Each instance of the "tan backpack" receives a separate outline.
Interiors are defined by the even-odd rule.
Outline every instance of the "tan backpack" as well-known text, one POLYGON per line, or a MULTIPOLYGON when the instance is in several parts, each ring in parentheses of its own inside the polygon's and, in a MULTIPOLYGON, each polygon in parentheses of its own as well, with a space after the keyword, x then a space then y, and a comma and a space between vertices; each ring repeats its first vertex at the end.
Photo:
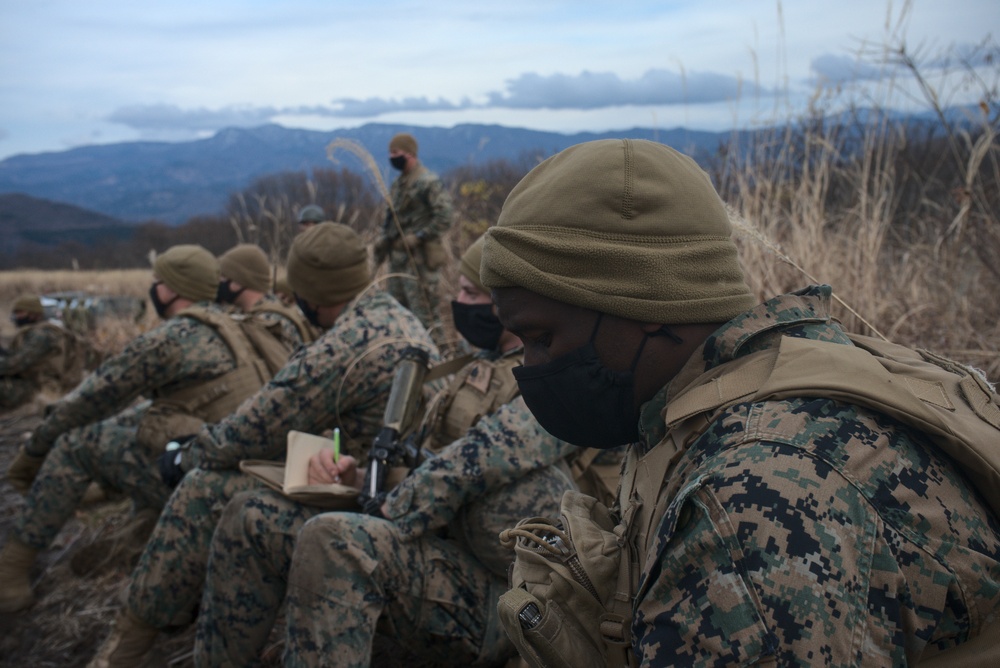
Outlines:
MULTIPOLYGON (((994 512, 1000 518, 1000 397, 979 372, 924 350, 915 350, 863 336, 850 335, 854 346, 784 336, 778 347, 751 354, 710 370, 684 388, 668 404, 665 415, 669 436, 678 434, 686 442, 700 434, 718 412, 736 403, 804 397, 825 397, 875 410, 923 432, 933 444, 954 459, 994 512)), ((502 596, 498 608, 502 623, 524 659, 534 666, 623 666, 635 663, 632 651, 621 652, 622 644, 630 645, 631 586, 630 560, 622 549, 636 529, 620 521, 601 504, 569 493, 564 496, 560 521, 530 518, 502 535, 502 541, 515 549, 516 559, 511 572, 511 590, 502 596), (588 589, 586 581, 604 586, 588 589)), ((994 624, 972 639, 921 664, 932 666, 961 665, 1000 665, 1000 649, 994 624)), ((657 509, 646 516, 652 525, 660 520, 670 499, 662 498, 657 509)), ((639 491, 642 498, 657 498, 658 488, 639 491)), ((656 449, 643 460, 648 465, 659 449, 668 457, 669 448, 656 449)), ((655 527, 645 526, 638 533, 648 536, 655 527)), ((649 480, 649 484, 665 485, 665 480, 649 480)))

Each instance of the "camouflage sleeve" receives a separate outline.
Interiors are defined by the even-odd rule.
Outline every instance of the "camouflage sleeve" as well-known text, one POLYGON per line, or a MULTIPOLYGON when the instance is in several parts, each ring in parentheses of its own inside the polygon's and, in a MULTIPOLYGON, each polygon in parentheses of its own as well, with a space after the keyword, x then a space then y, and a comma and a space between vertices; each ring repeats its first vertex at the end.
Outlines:
POLYGON ((661 522, 658 553, 647 564, 640 586, 633 623, 633 645, 642 666, 696 666, 751 665, 766 655, 773 655, 776 641, 765 625, 763 609, 749 576, 747 559, 740 548, 735 531, 715 497, 703 487, 701 478, 678 495, 661 522))
POLYGON ((269 383, 225 419, 213 425, 207 425, 183 455, 183 468, 233 469, 244 459, 280 459, 284 457, 288 431, 294 430, 317 434, 337 426, 354 448, 345 452, 364 461, 368 451, 356 449, 368 443, 380 427, 396 364, 404 347, 420 344, 430 351, 432 362, 439 359, 438 352, 416 318, 382 293, 362 299, 340 315, 335 326, 310 345, 299 349, 269 383))
POLYGON ((429 239, 437 239, 444 235, 452 226, 454 218, 452 200, 439 177, 434 176, 420 180, 420 199, 425 202, 429 210, 425 223, 419 231, 424 233, 429 239))
POLYGON ((26 333, 19 347, 8 355, 0 357, 0 375, 11 376, 22 372, 36 365, 58 348, 57 334, 47 327, 35 327, 26 333))
POLYGON ((479 498, 489 491, 504 486, 532 471, 551 465, 576 450, 574 446, 554 438, 540 427, 519 396, 492 414, 484 417, 463 437, 443 449, 437 457, 426 461, 406 478, 387 498, 387 517, 395 522, 405 537, 412 539, 449 524, 459 509, 470 500, 479 498))
POLYGON ((225 343, 206 325, 188 318, 174 318, 128 343, 121 353, 105 361, 68 395, 52 406, 49 414, 32 436, 30 451, 34 454, 46 453, 56 438, 67 430, 103 419, 117 413, 141 395, 179 383, 193 382, 214 377, 233 368, 232 355, 225 343))

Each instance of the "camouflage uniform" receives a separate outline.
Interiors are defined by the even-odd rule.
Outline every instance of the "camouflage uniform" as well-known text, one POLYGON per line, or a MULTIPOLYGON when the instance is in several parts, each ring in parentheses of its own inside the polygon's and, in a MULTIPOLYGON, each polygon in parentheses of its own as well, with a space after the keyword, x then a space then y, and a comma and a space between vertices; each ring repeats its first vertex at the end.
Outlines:
POLYGON ((664 406, 695 377, 751 352, 776 346, 783 335, 852 345, 828 314, 830 287, 823 286, 776 298, 736 318, 715 332, 669 385, 642 408, 645 443, 629 453, 621 491, 641 569, 632 625, 634 648, 641 665, 743 665, 775 659, 779 665, 906 665, 917 661, 926 647, 932 652, 950 647, 972 635, 1000 608, 1000 525, 955 466, 916 432, 884 416, 862 408, 821 398, 743 403, 724 410, 700 431, 687 439, 667 465, 674 442, 664 431, 664 406), (648 516, 652 502, 632 504, 630 477, 638 462, 651 469, 658 459, 666 469, 661 496, 668 505, 662 518, 648 516))
MULTIPOLYGON (((290 588, 289 638, 321 640, 338 633, 352 640, 335 651, 339 662, 368 666, 376 621, 384 610, 388 625, 379 630, 400 636, 414 652, 453 662, 493 662, 513 652, 495 620, 496 601, 505 584, 510 552, 499 547, 498 533, 527 514, 556 512, 563 491, 573 487, 567 472, 553 464, 577 449, 544 433, 519 399, 510 400, 517 391, 510 369, 521 361, 520 350, 494 362, 482 357, 467 365, 427 412, 433 419, 431 443, 460 436, 409 476, 387 499, 389 521, 351 513, 328 513, 308 524, 313 534, 329 537, 320 542, 295 543, 304 523, 322 511, 297 504, 273 492, 250 493, 229 503, 216 531, 205 592, 199 617, 196 656, 197 665, 253 665, 269 635, 284 595, 292 560, 309 562, 315 592, 343 587, 365 621, 343 619, 342 612, 324 601, 310 601, 308 611, 297 606, 304 592, 290 588), (343 556, 332 554, 344 546, 364 563, 379 563, 381 593, 372 598, 374 584, 361 581, 372 569, 345 573, 343 556), (479 396, 479 402, 463 401, 463 392, 479 396), (299 616, 317 616, 307 627, 299 616)), ((315 648, 311 659, 320 660, 329 648, 315 648)))
POLYGON ((388 267, 390 273, 414 276, 416 280, 402 277, 390 277, 386 287, 397 300, 412 311, 436 337, 440 336, 439 299, 440 266, 445 260, 441 258, 428 264, 427 252, 430 245, 437 244, 440 249, 441 237, 452 227, 453 215, 451 198, 438 177, 420 164, 411 171, 401 175, 392 183, 390 194, 392 208, 387 214, 383 236, 391 245, 388 267), (401 239, 415 233, 421 240, 421 246, 408 252, 401 239))
POLYGON ((348 303, 331 328, 313 344, 299 349, 273 380, 223 421, 205 427, 183 455, 183 468, 189 470, 164 509, 129 584, 126 605, 132 614, 159 630, 190 623, 200 598, 212 534, 225 503, 238 492, 259 487, 257 480, 237 471, 241 459, 279 459, 285 455, 287 434, 291 430, 319 433, 332 427, 340 427, 346 452, 363 460, 368 451, 362 448, 379 430, 396 363, 404 347, 415 344, 430 351, 432 360, 438 360, 437 351, 421 324, 386 293, 369 290, 348 303))
MULTIPOLYGON (((72 392, 52 406, 46 419, 35 431, 26 449, 36 456, 48 453, 16 522, 13 534, 25 544, 38 549, 46 548, 71 516, 92 479, 100 482, 103 487, 127 492, 142 506, 157 508, 163 505, 170 492, 160 479, 156 463, 160 450, 154 451, 138 444, 139 422, 146 417, 155 401, 144 401, 127 409, 140 395, 157 396, 193 388, 233 370, 236 366, 232 351, 216 331, 199 320, 178 315, 131 341, 120 354, 104 362, 72 392)), ((214 305, 198 304, 210 312, 221 313, 214 305)))
POLYGON ((12 343, 11 348, 6 354, 0 355, 0 410, 17 407, 27 402, 45 386, 52 385, 54 389, 60 389, 64 383, 61 374, 65 338, 69 333, 60 331, 57 325, 45 321, 21 327, 12 343))

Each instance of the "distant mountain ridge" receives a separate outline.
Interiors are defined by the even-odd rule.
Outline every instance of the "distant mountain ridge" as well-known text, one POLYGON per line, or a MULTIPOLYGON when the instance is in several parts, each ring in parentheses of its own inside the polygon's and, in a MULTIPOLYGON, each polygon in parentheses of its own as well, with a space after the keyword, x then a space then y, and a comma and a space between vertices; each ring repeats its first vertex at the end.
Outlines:
POLYGON ((229 194, 247 187, 256 177, 287 171, 310 171, 313 167, 344 168, 366 173, 358 159, 346 151, 336 154, 341 165, 333 164, 326 156, 326 146, 336 138, 353 140, 366 148, 389 179, 386 156, 388 141, 398 131, 411 131, 419 142, 421 160, 432 169, 442 173, 460 165, 504 159, 514 162, 527 153, 550 155, 576 143, 603 138, 623 137, 661 141, 695 156, 712 153, 733 134, 676 129, 662 130, 636 128, 619 132, 562 134, 490 125, 459 125, 452 128, 419 127, 371 123, 357 128, 325 132, 286 128, 272 124, 249 129, 227 128, 209 138, 185 142, 133 142, 81 147, 59 152, 12 156, 0 162, 0 193, 19 193, 82 207, 128 222, 157 220, 178 225, 193 216, 221 213, 229 194))
POLYGON ((24 244, 51 245, 53 241, 91 243, 98 236, 103 239, 126 238, 132 233, 134 226, 113 217, 72 205, 33 197, 17 193, 0 195, 0 254, 16 253, 24 244))

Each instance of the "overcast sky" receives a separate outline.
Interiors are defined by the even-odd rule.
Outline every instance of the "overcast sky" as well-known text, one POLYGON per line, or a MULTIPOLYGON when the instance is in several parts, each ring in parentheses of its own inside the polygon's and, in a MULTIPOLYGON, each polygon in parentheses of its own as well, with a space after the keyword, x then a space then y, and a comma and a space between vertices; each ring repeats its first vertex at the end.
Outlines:
MULTIPOLYGON (((881 45, 902 41, 918 56, 931 83, 946 88, 955 80, 936 81, 942 56, 971 59, 982 55, 975 48, 1000 33, 1000 3, 996 0, 916 0, 904 11, 906 3, 871 0, 662 0, 658 1, 506 0, 497 4, 446 0, 168 0, 0 0, 0 156, 62 150, 79 145, 147 139, 176 141, 210 135, 220 128, 276 122, 285 126, 327 130, 378 122, 450 127, 458 123, 490 123, 564 132, 677 127, 717 130, 768 123, 803 111, 822 83, 850 82, 846 89, 878 103, 903 104, 907 76, 878 62, 881 45)), ((946 90, 946 101, 977 102, 975 87, 964 93, 946 90)))

